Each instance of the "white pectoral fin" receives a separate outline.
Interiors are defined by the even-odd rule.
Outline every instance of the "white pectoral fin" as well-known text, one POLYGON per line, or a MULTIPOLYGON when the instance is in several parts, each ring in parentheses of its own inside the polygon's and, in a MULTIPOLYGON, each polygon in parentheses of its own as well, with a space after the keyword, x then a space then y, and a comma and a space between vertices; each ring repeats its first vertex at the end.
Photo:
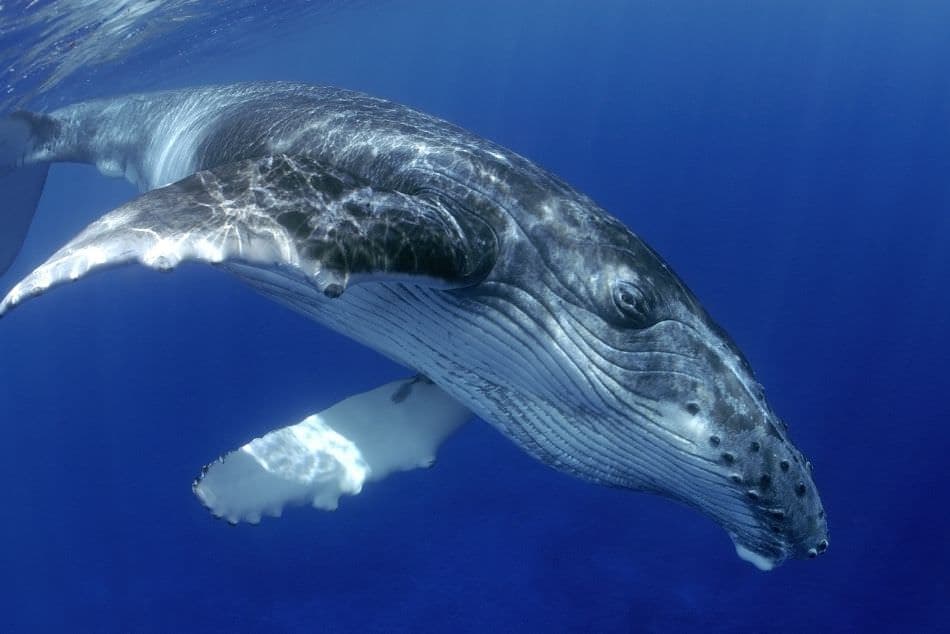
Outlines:
POLYGON ((468 410, 425 378, 417 377, 387 384, 374 390, 353 396, 294 425, 278 429, 252 441, 205 467, 193 486, 194 492, 213 514, 232 523, 243 521, 257 523, 263 515, 279 516, 284 506, 310 504, 319 509, 334 510, 343 494, 357 495, 365 482, 379 480, 394 472, 430 466, 441 443, 473 415, 468 410))

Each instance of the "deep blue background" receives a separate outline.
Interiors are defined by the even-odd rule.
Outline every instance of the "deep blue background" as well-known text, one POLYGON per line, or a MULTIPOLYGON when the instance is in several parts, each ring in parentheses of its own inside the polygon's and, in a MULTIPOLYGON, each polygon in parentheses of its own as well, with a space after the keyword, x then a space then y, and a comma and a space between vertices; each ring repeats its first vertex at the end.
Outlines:
MULTIPOLYGON (((400 475, 369 487, 332 514, 297 508, 254 528, 213 522, 189 490, 199 466, 254 436, 406 373, 375 354, 270 303, 217 271, 192 264, 169 276, 132 268, 103 274, 30 303, 0 322, 0 423, 2 430, 0 553, 0 631, 615 631, 937 631, 950 620, 948 455, 950 222, 950 5, 932 1, 737 2, 631 1, 515 3, 493 0, 475 3, 399 2, 338 12, 333 19, 262 37, 253 50, 229 50, 155 79, 153 88, 250 79, 293 79, 360 89, 419 107, 515 149, 565 178, 629 224, 667 259, 744 349, 796 441, 813 462, 830 523, 832 548, 818 561, 792 562, 767 575, 736 559, 728 537, 709 520, 665 500, 589 486, 534 463, 484 423, 471 424, 447 443, 434 470, 400 475)), ((133 195, 131 187, 75 165, 53 168, 33 232, 15 269, 1 281, 6 289, 88 222, 133 195)), ((125 89, 120 76, 90 91, 105 95, 125 89)), ((129 68, 139 85, 147 68, 129 68)))

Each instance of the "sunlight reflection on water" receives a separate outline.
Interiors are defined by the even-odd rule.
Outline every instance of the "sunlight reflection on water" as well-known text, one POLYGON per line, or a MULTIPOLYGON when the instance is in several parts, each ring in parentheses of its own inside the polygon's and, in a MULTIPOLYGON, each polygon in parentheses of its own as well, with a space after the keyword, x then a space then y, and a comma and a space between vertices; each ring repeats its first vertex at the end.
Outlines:
POLYGON ((0 112, 55 100, 54 90, 75 100, 78 92, 94 91, 95 79, 112 74, 124 66, 149 68, 148 77, 141 77, 137 83, 144 89, 149 82, 213 48, 235 48, 259 38, 273 37, 277 28, 284 31, 305 17, 319 16, 358 3, 344 0, 218 0, 213 2, 193 0, 61 0, 50 2, 35 0, 0 1, 0 112))

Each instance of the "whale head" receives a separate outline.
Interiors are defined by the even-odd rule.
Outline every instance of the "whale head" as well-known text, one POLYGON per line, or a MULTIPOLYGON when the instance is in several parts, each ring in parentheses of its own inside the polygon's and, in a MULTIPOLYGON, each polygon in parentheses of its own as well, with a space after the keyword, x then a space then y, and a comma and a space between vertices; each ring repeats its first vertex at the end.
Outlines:
POLYGON ((548 397, 562 402, 555 410, 563 417, 556 442, 534 453, 557 468, 599 483, 663 495, 690 506, 713 518, 729 533, 740 557, 765 571, 790 558, 814 558, 826 551, 829 543, 825 513, 812 476, 812 465, 791 441, 785 424, 773 411, 747 360, 724 330, 716 325, 686 286, 657 254, 625 227, 609 219, 600 226, 583 232, 584 241, 576 239, 579 232, 553 228, 532 237, 543 263, 541 303, 549 305, 540 327, 553 334, 551 356, 570 359, 578 380, 567 407, 567 388, 548 397))

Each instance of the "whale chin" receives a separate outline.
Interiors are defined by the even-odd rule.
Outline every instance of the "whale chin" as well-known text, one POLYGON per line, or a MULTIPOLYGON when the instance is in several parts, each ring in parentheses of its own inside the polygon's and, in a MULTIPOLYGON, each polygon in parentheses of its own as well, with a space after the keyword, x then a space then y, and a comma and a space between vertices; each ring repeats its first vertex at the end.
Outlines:
POLYGON ((741 559, 751 564, 761 571, 767 572, 772 570, 783 562, 785 558, 777 558, 760 553, 750 549, 739 542, 735 535, 730 535, 734 544, 737 556, 741 559))

